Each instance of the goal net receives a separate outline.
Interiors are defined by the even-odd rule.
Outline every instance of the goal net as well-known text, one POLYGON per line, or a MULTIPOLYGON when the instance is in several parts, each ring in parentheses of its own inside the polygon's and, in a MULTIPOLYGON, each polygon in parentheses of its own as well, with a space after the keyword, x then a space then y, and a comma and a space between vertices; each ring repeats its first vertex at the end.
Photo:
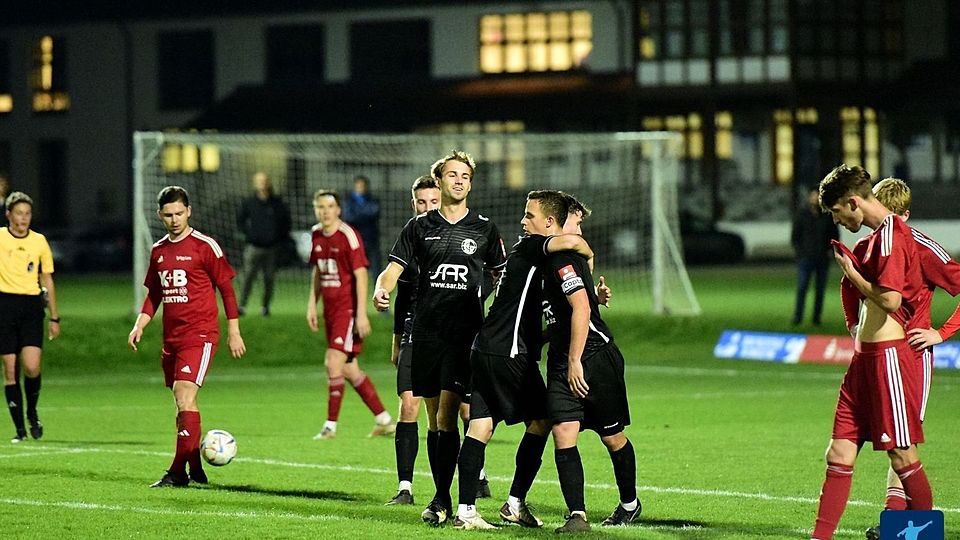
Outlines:
MULTIPOLYGON (((700 308, 683 263, 678 221, 677 184, 679 137, 671 133, 370 135, 165 133, 139 132, 134 134, 134 307, 138 310, 145 292, 142 282, 152 244, 166 233, 156 214, 156 194, 167 185, 181 185, 189 191, 193 208, 191 225, 218 240, 239 274, 234 283, 240 297, 244 239, 237 228, 236 212, 241 199, 252 194, 251 177, 260 170, 272 178, 274 190, 291 209, 293 246, 278 273, 273 310, 304 310, 310 272, 305 261, 310 249, 310 228, 315 222, 311 195, 320 188, 336 190, 347 197, 358 174, 369 178, 370 192, 380 203, 380 259, 382 265, 401 228, 412 215, 410 186, 417 177, 428 173, 429 165, 455 148, 470 152, 478 163, 468 206, 495 221, 508 249, 519 237, 526 194, 533 189, 560 189, 575 195, 594 212, 583 224, 584 235, 596 253, 595 279, 603 275, 615 294, 612 303, 617 310, 676 315, 699 314, 700 308)), ((259 309, 262 280, 258 280, 247 306, 252 311, 259 309)), ((383 268, 371 269, 373 276, 383 268)))

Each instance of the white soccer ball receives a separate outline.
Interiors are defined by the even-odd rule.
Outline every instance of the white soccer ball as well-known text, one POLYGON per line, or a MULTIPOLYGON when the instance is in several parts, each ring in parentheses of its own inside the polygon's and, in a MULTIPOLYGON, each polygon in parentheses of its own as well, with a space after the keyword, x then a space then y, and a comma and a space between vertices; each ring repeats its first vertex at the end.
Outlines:
POLYGON ((235 438, 227 431, 218 429, 214 429, 207 432, 200 444, 200 451, 202 456, 210 465, 217 466, 223 466, 230 463, 237 453, 237 446, 235 438))

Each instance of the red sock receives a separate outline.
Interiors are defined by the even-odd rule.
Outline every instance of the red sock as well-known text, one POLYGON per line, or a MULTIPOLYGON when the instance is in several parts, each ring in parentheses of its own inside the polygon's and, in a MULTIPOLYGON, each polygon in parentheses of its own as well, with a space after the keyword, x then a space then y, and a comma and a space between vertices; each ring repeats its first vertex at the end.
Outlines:
POLYGON ((886 510, 905 510, 908 508, 908 504, 904 490, 902 488, 892 487, 888 487, 884 508, 886 510))
POLYGON ((186 464, 190 459, 192 454, 196 452, 199 459, 200 423, 200 415, 198 411, 181 411, 177 417, 177 428, 176 453, 169 471, 175 474, 185 474, 186 470, 186 464))
POLYGON ((374 415, 378 415, 383 412, 385 409, 378 396, 374 385, 366 375, 363 375, 360 384, 351 381, 355 389, 361 397, 364 402, 374 415))
POLYGON ((919 461, 895 471, 900 478, 911 510, 932 510, 932 494, 930 485, 922 466, 922 462, 919 461))
POLYGON ((337 378, 330 379, 328 385, 328 413, 327 420, 335 423, 338 419, 343 398, 345 385, 343 377, 335 377, 337 378))
POLYGON ((814 531, 812 537, 821 540, 831 540, 847 503, 851 486, 853 471, 853 466, 827 462, 826 475, 820 496, 820 502, 814 531))

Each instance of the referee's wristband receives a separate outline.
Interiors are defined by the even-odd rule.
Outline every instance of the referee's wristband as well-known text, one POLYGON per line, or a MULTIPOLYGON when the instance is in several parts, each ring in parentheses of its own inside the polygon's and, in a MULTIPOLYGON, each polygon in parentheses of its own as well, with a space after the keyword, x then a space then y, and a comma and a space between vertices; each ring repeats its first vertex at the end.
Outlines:
POLYGON ((49 322, 54 323, 60 323, 60 319, 59 317, 57 318, 51 318, 50 317, 49 322))

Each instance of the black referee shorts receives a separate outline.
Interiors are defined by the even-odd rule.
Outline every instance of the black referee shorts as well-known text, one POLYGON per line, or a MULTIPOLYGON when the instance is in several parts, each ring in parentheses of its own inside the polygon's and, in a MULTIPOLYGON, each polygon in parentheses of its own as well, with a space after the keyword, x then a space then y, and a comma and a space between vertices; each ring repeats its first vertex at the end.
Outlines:
POLYGON ((569 388, 566 360, 553 362, 548 365, 547 385, 547 402, 549 418, 554 424, 564 422, 577 421, 581 423, 580 430, 591 429, 602 437, 613 435, 622 431, 630 422, 624 375, 624 359, 616 344, 610 343, 605 347, 582 361, 586 381, 589 387, 588 396, 583 399, 577 398, 569 388))
POLYGON ((439 396, 441 389, 457 393, 463 401, 470 393, 470 353, 474 335, 466 336, 451 336, 446 340, 434 340, 414 339, 412 347, 411 375, 413 396, 429 398, 439 396))
POLYGON ((397 395, 399 396, 404 392, 413 390, 412 367, 412 344, 408 341, 405 342, 402 337, 400 345, 397 362, 397 395))
POLYGON ((43 303, 40 295, 24 295, 0 293, 0 354, 16 354, 25 347, 33 346, 42 348, 45 316, 43 303))
POLYGON ((500 420, 509 425, 547 418, 546 386, 540 373, 538 363, 523 354, 513 358, 485 353, 474 350, 471 356, 471 367, 472 371, 470 405, 470 418, 492 418, 495 426, 500 420))

